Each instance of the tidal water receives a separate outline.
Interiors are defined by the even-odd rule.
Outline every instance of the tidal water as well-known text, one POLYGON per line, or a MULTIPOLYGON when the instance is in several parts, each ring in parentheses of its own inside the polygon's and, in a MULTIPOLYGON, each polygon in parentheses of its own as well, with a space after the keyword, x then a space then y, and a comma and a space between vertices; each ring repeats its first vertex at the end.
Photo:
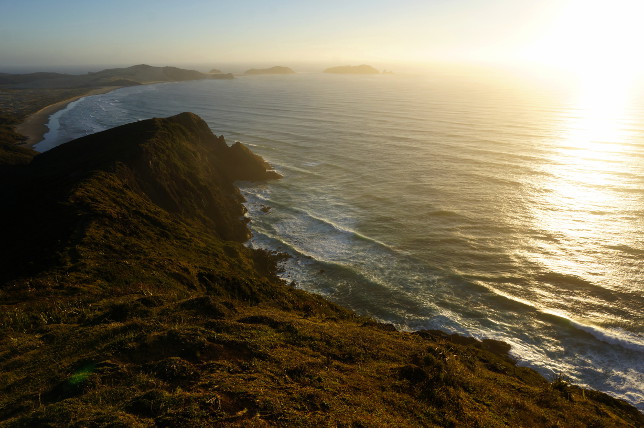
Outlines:
POLYGON ((81 99, 51 117, 49 133, 36 149, 43 151, 71 139, 128 122, 191 111, 203 117, 216 134, 223 134, 229 142, 241 141, 266 158, 285 178, 267 183, 242 183, 254 236, 248 245, 286 252, 292 256, 285 265, 284 278, 336 302, 406 330, 435 329, 507 341, 520 364, 533 367, 552 380, 559 373, 574 383, 595 388, 625 399, 644 410, 644 98, 635 91, 605 90, 580 85, 563 89, 546 81, 433 73, 425 75, 356 76, 312 74, 243 77, 228 81, 199 81, 132 87, 81 99))

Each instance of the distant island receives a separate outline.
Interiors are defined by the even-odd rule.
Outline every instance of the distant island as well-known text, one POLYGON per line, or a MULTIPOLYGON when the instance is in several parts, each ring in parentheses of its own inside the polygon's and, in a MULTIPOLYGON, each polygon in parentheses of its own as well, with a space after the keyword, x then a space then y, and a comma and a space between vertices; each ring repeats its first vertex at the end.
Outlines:
POLYGON ((254 75, 275 74, 295 74, 295 71, 288 67, 280 66, 275 66, 270 68, 258 69, 250 69, 245 72, 244 75, 254 75))
POLYGON ((209 71, 209 74, 222 74, 222 71, 218 69, 214 68, 209 71))
POLYGON ((349 65, 332 67, 324 70, 325 73, 342 74, 379 74, 379 71, 373 67, 369 65, 363 64, 364 65, 353 66, 349 65))

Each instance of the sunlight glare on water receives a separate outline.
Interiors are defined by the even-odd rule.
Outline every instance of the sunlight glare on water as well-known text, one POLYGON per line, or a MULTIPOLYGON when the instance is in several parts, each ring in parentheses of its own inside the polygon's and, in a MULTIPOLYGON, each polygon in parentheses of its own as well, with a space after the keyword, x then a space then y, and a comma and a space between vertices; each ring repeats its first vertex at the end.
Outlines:
MULTIPOLYGON (((638 238, 639 219, 619 217, 613 214, 641 210, 641 202, 624 194, 625 184, 623 174, 628 172, 633 150, 637 150, 637 146, 633 144, 636 137, 624 124, 630 110, 629 87, 624 81, 600 82, 594 78, 583 82, 574 105, 567 113, 559 134, 551 144, 553 148, 549 162, 545 163, 546 180, 542 184, 542 197, 539 204, 533 204, 531 210, 535 227, 554 237, 553 243, 534 243, 535 251, 530 254, 543 267, 552 271, 563 273, 606 288, 617 288, 623 277, 624 267, 613 262, 610 252, 606 250, 611 244, 608 237, 619 236, 630 242, 638 238)), ((575 310, 579 311, 583 306, 574 305, 575 310)), ((562 307, 566 306, 565 302, 559 302, 562 307)))

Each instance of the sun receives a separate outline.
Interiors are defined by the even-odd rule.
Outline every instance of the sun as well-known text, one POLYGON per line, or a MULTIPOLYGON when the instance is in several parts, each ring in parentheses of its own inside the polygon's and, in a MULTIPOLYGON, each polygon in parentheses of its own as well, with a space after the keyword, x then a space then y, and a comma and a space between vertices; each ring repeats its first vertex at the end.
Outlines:
POLYGON ((534 62, 563 69, 591 82, 596 83, 610 79, 631 79, 644 72, 644 59, 641 54, 641 44, 644 39, 644 27, 641 23, 641 19, 644 15, 644 2, 629 0, 600 1, 594 0, 571 0, 562 7, 548 26, 544 28, 538 38, 524 47, 523 57, 534 62))

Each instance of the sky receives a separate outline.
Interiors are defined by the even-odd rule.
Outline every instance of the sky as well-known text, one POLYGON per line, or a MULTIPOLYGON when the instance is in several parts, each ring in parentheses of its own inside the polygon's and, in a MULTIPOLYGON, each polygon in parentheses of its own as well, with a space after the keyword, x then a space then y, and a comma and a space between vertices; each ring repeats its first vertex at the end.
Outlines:
POLYGON ((619 68, 644 69, 638 54, 644 31, 638 20, 644 15, 644 2, 625 0, 600 1, 596 0, 344 0, 231 0, 225 1, 123 0, 0 0, 0 72, 12 69, 46 69, 90 65, 130 65, 142 63, 161 65, 244 63, 248 64, 285 65, 307 63, 334 65, 370 63, 382 68, 399 64, 429 64, 439 62, 531 63, 572 68, 598 67, 603 62, 619 68))

